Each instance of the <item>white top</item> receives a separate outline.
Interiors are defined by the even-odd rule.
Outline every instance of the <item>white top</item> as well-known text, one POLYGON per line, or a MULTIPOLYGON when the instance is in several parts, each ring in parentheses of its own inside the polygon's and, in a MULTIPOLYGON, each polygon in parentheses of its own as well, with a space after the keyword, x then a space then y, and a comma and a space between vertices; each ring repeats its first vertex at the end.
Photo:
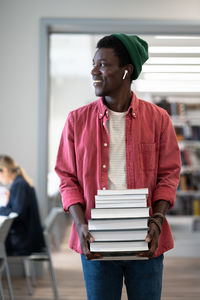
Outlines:
POLYGON ((109 110, 109 119, 107 123, 109 133, 110 137, 109 160, 108 181, 109 185, 109 189, 127 189, 126 170, 126 161, 125 138, 125 125, 126 113, 128 112, 117 112, 109 110))
POLYGON ((5 194, 8 189, 3 186, 0 186, 0 206, 6 206, 7 202, 7 200, 5 194))

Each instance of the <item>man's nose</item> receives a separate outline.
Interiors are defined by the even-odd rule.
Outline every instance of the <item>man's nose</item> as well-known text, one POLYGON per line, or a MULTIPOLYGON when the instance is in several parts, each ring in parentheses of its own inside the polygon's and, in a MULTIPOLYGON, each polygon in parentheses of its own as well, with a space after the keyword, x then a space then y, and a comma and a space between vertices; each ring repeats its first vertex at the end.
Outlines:
POLYGON ((97 66, 93 66, 92 70, 91 71, 91 75, 95 75, 100 73, 99 67, 97 66))

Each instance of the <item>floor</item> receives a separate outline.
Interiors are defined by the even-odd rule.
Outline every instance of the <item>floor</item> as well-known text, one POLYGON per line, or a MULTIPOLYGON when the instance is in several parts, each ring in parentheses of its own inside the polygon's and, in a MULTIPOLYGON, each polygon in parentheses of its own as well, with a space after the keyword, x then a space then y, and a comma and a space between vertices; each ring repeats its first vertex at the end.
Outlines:
MULTIPOLYGON (((164 264, 165 264, 164 272, 162 300, 200 300, 200 257, 179 257, 166 255, 164 264)), ((81 264, 79 255, 73 252, 67 247, 67 243, 65 241, 59 251, 53 251, 53 262, 56 273, 56 275, 60 297, 61 300, 86 300, 86 296, 81 268, 81 264)), ((15 300, 28 300, 32 299, 39 300, 49 300, 54 299, 49 275, 46 269, 43 278, 38 278, 32 296, 27 295, 26 283, 24 278, 13 278, 12 282, 15 296, 15 300)), ((4 283, 5 292, 7 296, 6 299, 9 299, 7 292, 7 286, 5 280, 4 283)), ((123 293, 122 300, 127 300, 125 289, 123 289, 123 293)))

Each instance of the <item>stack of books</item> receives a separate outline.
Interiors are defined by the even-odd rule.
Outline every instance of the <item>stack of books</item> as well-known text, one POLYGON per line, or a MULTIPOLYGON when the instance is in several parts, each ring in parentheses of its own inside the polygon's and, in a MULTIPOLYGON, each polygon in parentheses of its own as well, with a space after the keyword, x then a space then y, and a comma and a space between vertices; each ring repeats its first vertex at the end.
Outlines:
POLYGON ((147 201, 148 191, 147 187, 142 189, 114 190, 99 190, 95 198, 95 207, 91 211, 91 218, 88 222, 88 229, 95 240, 94 242, 90 243, 90 251, 101 253, 104 257, 116 259, 117 257, 122 259, 122 256, 136 257, 136 254, 142 251, 148 251, 148 245, 145 240, 148 229, 149 207, 147 207, 147 201))

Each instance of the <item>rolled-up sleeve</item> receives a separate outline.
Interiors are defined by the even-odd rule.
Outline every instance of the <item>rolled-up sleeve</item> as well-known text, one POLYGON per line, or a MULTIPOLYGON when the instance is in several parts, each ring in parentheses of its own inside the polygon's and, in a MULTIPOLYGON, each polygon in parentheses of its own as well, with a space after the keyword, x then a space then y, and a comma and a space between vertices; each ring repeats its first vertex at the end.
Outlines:
POLYGON ((79 203, 85 206, 85 203, 82 190, 78 181, 77 174, 76 155, 75 150, 74 139, 75 141, 74 134, 74 125, 73 116, 70 112, 66 122, 62 133, 58 151, 56 163, 55 170, 60 179, 60 191, 64 210, 67 211, 71 205, 79 203))
POLYGON ((153 202, 160 200, 167 200, 170 204, 170 209, 174 204, 176 196, 176 190, 178 186, 180 176, 181 162, 180 152, 178 144, 176 135, 170 118, 166 112, 165 112, 163 116, 163 120, 162 131, 158 150, 159 156, 158 163, 157 182, 156 187, 153 193, 153 202))

